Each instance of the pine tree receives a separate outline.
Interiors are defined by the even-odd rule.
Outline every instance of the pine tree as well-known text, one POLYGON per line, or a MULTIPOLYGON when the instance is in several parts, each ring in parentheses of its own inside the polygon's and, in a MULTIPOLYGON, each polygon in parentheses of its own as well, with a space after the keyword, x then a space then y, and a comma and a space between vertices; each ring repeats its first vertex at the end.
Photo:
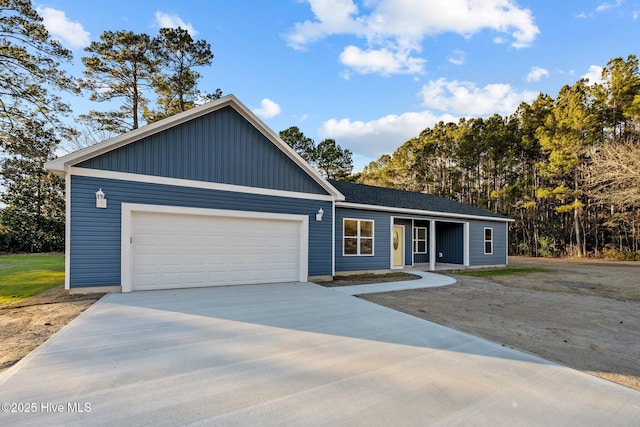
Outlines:
POLYGON ((85 67, 85 78, 82 82, 83 88, 90 91, 90 100, 101 102, 121 99, 122 103, 118 109, 104 112, 94 110, 81 117, 86 123, 95 123, 98 129, 117 133, 121 133, 138 128, 141 124, 141 115, 148 101, 144 94, 144 90, 150 87, 152 77, 159 71, 158 62, 154 55, 151 37, 146 34, 136 34, 130 31, 105 31, 100 37, 100 41, 94 41, 84 50, 91 55, 81 59, 85 67))
POLYGON ((42 23, 42 19, 32 7, 30 1, 16 0, 4 0, 0 5, 0 80, 0 150, 11 151, 9 136, 18 128, 22 127, 27 120, 44 120, 56 126, 60 134, 69 129, 61 125, 60 116, 69 113, 70 109, 54 91, 63 90, 74 92, 76 89, 73 82, 60 67, 61 63, 70 61, 72 57, 71 52, 63 48, 60 43, 52 39, 42 23))
POLYGON ((202 76, 193 68, 197 67, 210 66, 214 57, 209 43, 204 40, 194 40, 186 30, 181 28, 162 28, 153 41, 153 52, 162 71, 151 78, 151 85, 157 95, 158 110, 146 109, 144 115, 147 122, 152 122, 192 108, 200 103, 220 98, 222 92, 219 88, 212 94, 203 93, 198 88, 198 81, 202 76))
POLYGON ((44 163, 52 159, 55 148, 59 142, 52 127, 47 128, 44 122, 29 120, 12 134, 9 141, 12 148, 12 156, 3 160, 0 164, 0 175, 4 189, 0 198, 0 202, 5 205, 0 212, 0 223, 3 229, 3 240, 6 247, 1 249, 12 252, 19 251, 33 252, 54 251, 62 251, 64 246, 65 201, 64 196, 64 180, 44 170, 44 163))

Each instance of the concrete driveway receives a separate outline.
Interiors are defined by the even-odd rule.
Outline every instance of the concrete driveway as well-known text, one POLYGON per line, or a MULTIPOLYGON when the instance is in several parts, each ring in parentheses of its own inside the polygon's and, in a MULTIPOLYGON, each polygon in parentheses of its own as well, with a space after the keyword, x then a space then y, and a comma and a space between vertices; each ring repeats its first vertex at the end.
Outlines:
POLYGON ((105 297, 0 378, 0 400, 3 404, 0 425, 137 425, 326 426, 506 425, 511 426, 621 426, 640 425, 640 392, 516 351, 316 285, 297 283, 112 294, 105 297), (9 408, 33 413, 6 413, 9 408))

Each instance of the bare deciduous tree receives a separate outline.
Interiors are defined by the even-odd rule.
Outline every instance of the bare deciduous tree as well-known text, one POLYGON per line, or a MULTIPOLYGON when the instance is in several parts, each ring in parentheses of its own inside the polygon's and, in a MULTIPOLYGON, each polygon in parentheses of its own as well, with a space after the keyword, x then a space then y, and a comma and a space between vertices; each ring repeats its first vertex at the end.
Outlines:
POLYGON ((621 208, 640 207, 640 144, 636 141, 629 139, 623 143, 611 143, 603 145, 597 152, 593 153, 590 168, 590 175, 588 185, 588 194, 596 201, 621 208))

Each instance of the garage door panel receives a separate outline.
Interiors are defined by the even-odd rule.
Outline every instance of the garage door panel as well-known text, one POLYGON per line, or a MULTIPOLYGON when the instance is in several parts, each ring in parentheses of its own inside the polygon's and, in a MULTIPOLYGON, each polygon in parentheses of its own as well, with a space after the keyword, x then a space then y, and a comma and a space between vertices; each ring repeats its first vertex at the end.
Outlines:
POLYGON ((301 264, 300 252, 300 221, 253 218, 238 218, 219 216, 189 215, 142 212, 133 212, 132 217, 133 246, 132 251, 132 277, 134 289, 154 289, 295 281, 299 280, 301 264))

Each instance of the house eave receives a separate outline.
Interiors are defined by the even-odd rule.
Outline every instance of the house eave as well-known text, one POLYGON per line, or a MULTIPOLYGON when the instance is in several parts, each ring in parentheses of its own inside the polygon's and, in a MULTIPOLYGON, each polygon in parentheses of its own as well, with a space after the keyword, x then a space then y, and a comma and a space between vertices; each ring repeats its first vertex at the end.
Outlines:
POLYGON ((487 216, 463 214, 415 209, 393 207, 376 205, 354 203, 341 201, 336 203, 336 207, 341 208, 357 209, 379 211, 411 215, 415 215, 435 217, 450 218, 476 220, 499 222, 513 222, 516 220, 509 218, 502 218, 487 216))
POLYGON ((171 186, 189 188, 195 188, 230 192, 267 195, 267 196, 286 197, 300 199, 328 201, 335 201, 334 197, 330 195, 297 192, 259 187, 255 187, 194 180, 182 179, 133 173, 117 172, 77 167, 72 166, 67 173, 71 176, 76 176, 114 180, 171 186))

